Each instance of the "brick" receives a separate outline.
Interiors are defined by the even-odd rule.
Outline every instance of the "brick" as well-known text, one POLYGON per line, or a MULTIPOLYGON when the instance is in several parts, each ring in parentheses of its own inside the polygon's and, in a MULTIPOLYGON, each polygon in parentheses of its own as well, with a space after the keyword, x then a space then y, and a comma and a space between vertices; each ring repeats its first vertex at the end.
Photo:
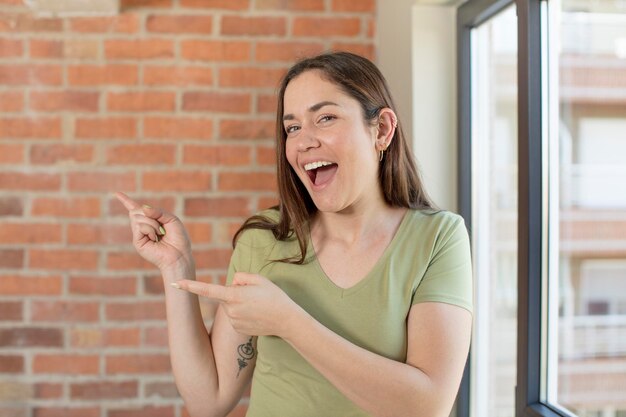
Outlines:
POLYGON ((32 14, 9 14, 5 13, 0 16, 0 32, 14 32, 18 33, 31 32, 59 32, 63 30, 63 20, 56 18, 39 18, 32 14))
POLYGON ((276 88, 285 72, 283 69, 269 68, 245 67, 230 67, 228 68, 221 68, 219 71, 219 85, 225 87, 261 87, 276 88))
POLYGON ((100 217, 101 213, 100 204, 100 199, 97 197, 83 197, 65 198, 42 197, 33 199, 31 211, 33 216, 48 216, 58 218, 95 218, 100 217))
POLYGON ((16 197, 0 197, 0 216, 23 216, 23 202, 22 198, 16 197))
POLYGON ((78 17, 69 19, 69 23, 71 31, 85 33, 124 33, 129 34, 138 32, 140 25, 139 17, 137 14, 127 13, 122 13, 112 17, 78 17))
POLYGON ((55 374, 80 375, 99 374, 99 355, 93 355, 59 354, 36 354, 33 359, 33 372, 37 374, 55 374))
POLYGON ((331 9, 334 12, 361 12, 374 13, 376 10, 376 0, 360 0, 356 1, 352 0, 332 0, 331 9))
POLYGON ((359 35, 361 30, 361 22, 359 18, 349 17, 343 18, 339 17, 335 18, 327 17, 295 17, 293 23, 293 35, 299 37, 331 37, 338 36, 353 37, 359 35))
POLYGON ((171 368, 169 355, 165 354, 149 354, 144 353, 132 355, 107 355, 106 360, 106 374, 145 374, 166 373, 171 372, 171 368))
POLYGON ((108 417, 172 417, 176 416, 174 406, 145 406, 140 408, 138 407, 133 408, 113 409, 109 409, 108 413, 108 417))
POLYGON ((31 58, 50 58, 48 59, 63 58, 63 42, 59 40, 51 40, 35 39, 31 39, 29 43, 29 52, 31 58))
POLYGON ((240 41, 217 41, 195 40, 183 40, 181 43, 181 55, 183 59, 189 60, 212 61, 242 62, 251 60, 251 46, 250 42, 240 41))
POLYGON ((135 190, 135 176, 134 172, 115 173, 111 172, 91 172, 72 172, 67 174, 68 188, 71 191, 86 191, 90 192, 101 191, 109 192, 117 190, 135 190))
POLYGON ((189 198, 185 199, 185 206, 184 210, 185 216, 194 217, 244 217, 249 215, 252 210, 250 199, 246 197, 198 197, 194 198, 189 198))
POLYGON ((89 92, 65 90, 60 92, 31 92, 29 102, 29 107, 34 110, 39 111, 62 111, 85 112, 95 112, 99 110, 98 102, 100 94, 96 92, 89 92))
POLYGON ((233 146, 221 145, 215 146, 193 145, 185 145, 183 159, 183 164, 195 164, 215 166, 236 166, 249 165, 251 161, 250 151, 250 147, 246 146, 233 146))
POLYGON ((182 33, 211 34, 213 29, 213 17, 209 15, 208 16, 196 15, 152 15, 147 17, 146 28, 149 32, 164 33, 173 33, 171 34, 182 33))
POLYGON ((22 57, 24 49, 23 46, 23 42, 20 40, 4 39, 0 39, 0 58, 11 58, 22 57))
POLYGON ((148 164, 152 165, 165 164, 171 165, 175 162, 176 154, 176 149, 175 145, 165 145, 144 144, 140 145, 124 145, 112 146, 107 149, 107 154, 106 159, 108 164, 115 165, 121 164, 126 165, 144 165, 148 164))
POLYGON ((24 110, 24 95, 22 91, 5 91, 0 93, 0 112, 18 112, 24 110))
POLYGON ((44 85, 57 86, 62 84, 62 70, 60 66, 50 65, 39 65, 31 63, 27 65, 23 64, 5 65, 0 65, 0 85, 9 85, 14 86, 23 85, 44 85))
MULTIPOLYGON (((226 222, 224 221, 219 224, 216 231, 216 241, 223 244, 227 245, 232 246, 232 239, 236 231, 238 230, 245 219, 243 217, 240 221, 226 222)), ((219 281, 225 286, 225 275, 223 281, 219 281)))
POLYGON ((57 117, 40 117, 36 118, 24 117, 19 118, 0 118, 0 138, 17 139, 35 138, 40 139, 56 139, 61 138, 62 132, 61 119, 57 117))
POLYGON ((353 43, 337 42, 333 44, 332 49, 338 51, 345 51, 353 53, 362 56, 371 60, 374 60, 375 48, 373 44, 369 43, 353 43))
POLYGON ((38 406, 33 408, 33 417, 100 417, 100 407, 75 407, 51 406, 38 406))
POLYGON ((185 67, 163 66, 145 66, 143 70, 143 85, 174 86, 184 87, 189 86, 209 86, 213 84, 213 69, 208 67, 185 67))
POLYGON ((33 321, 73 323, 78 322, 94 322, 99 320, 100 316, 98 303, 88 302, 57 301, 32 301, 31 306, 31 317, 33 321))
POLYGON ((120 0, 120 6, 122 11, 138 9, 145 8, 171 8, 173 4, 173 0, 120 0))
POLYGON ((0 171, 0 190, 17 190, 22 191, 26 190, 49 191, 56 191, 60 189, 61 178, 59 174, 49 174, 37 173, 27 174, 19 172, 14 172, 0 171))
POLYGON ((35 347, 63 347, 63 332, 59 329, 53 328, 21 327, 14 327, 7 329, 0 329, 0 347, 26 347, 30 348, 35 347))
POLYGON ((199 222, 197 223, 193 222, 185 221, 185 225, 191 241, 194 244, 212 243, 213 239, 212 235, 213 231, 212 225, 206 222, 199 222))
POLYGON ((23 316, 23 301, 0 301, 0 321, 12 321, 10 320, 18 321, 22 320, 23 316))
POLYGON ((70 398, 74 400, 96 400, 111 399, 136 398, 138 394, 138 381, 124 381, 120 382, 104 381, 98 381, 96 382, 90 382, 70 383, 70 398))
POLYGON ((119 271, 120 270, 154 270, 157 268, 149 262, 140 257, 136 252, 110 252, 107 256, 107 269, 119 271))
POLYGON ((275 10, 282 11, 286 10, 297 11, 323 11, 325 8, 324 0, 256 0, 255 4, 255 8, 259 10, 275 10))
MULTIPOLYGON (((0 268, 21 269, 24 265, 24 249, 0 249, 0 268)), ((0 288, 3 288, 3 283, 0 283, 0 288)))
POLYGON ((183 110, 188 111, 201 111, 218 112, 241 113, 248 113, 251 109, 251 98, 249 93, 231 93, 209 92, 188 92, 183 94, 183 110))
POLYGON ((24 372, 24 357, 20 355, 0 355, 0 373, 20 373, 24 372))
POLYGON ((75 137, 81 139, 133 139, 137 137, 137 119, 126 117, 106 117, 104 118, 77 118, 75 128, 75 137))
POLYGON ((160 347, 168 347, 168 331, 166 327, 149 327, 144 329, 143 334, 143 346, 160 347))
POLYGON ((73 65, 68 66, 67 71, 68 82, 70 86, 97 86, 108 85, 129 86, 137 84, 139 71, 137 65, 118 64, 116 65, 111 64, 109 65, 73 65))
POLYGON ((143 290, 145 294, 154 294, 159 295, 164 294, 164 287, 162 277, 157 275, 153 276, 151 275, 149 276, 144 276, 142 282, 143 286, 143 290))
POLYGON ((110 59, 136 59, 140 60, 147 59, 174 58, 174 41, 157 39, 142 39, 140 40, 108 40, 104 41, 105 58, 110 59))
POLYGON ((132 235, 130 227, 126 225, 96 224, 69 224, 67 227, 67 242, 71 245, 96 245, 119 244, 126 244, 132 241, 132 235))
MULTIPOLYGON (((0 403, 13 402, 23 403, 26 402, 32 398, 33 392, 32 385, 25 383, 21 381, 12 381, 0 380, 0 403)), ((4 411, 1 415, 5 417, 4 411)), ((0 412, 4 410, 0 409, 0 412)))
POLYGON ((106 320, 113 321, 134 321, 157 320, 165 320, 165 305, 164 301, 145 301, 143 302, 119 303, 107 303, 106 308, 106 320))
POLYGON ((144 120, 144 137, 148 138, 167 139, 211 139, 213 136, 213 122, 204 118, 172 117, 154 116, 156 117, 146 117, 144 120))
POLYGON ((316 55, 323 52, 325 48, 322 43, 299 42, 258 42, 256 49, 256 60, 260 62, 264 62, 281 61, 292 62, 305 57, 316 55))
POLYGON ((173 111, 175 108, 175 93, 171 92, 125 92, 121 93, 107 93, 107 109, 110 111, 126 111, 135 112, 158 111, 173 111))
POLYGON ((274 114, 277 110, 277 96, 274 94, 259 94, 257 100, 257 112, 262 113, 270 113, 274 114))
POLYGON ((146 397, 149 398, 154 397, 166 399, 176 399, 180 397, 180 395, 174 382, 152 382, 146 384, 144 389, 146 397))
MULTIPOLYGON (((4 406, 0 405, 0 414, 4 417, 31 417, 30 411, 30 407, 29 409, 26 405, 22 405, 4 406)), ((0 1, 14 1, 12 0, 0 0, 0 1)), ((25 401, 22 401, 22 404, 25 404, 25 401)))
POLYGON ((219 174, 218 183, 218 189, 224 191, 275 191, 277 186, 276 183, 276 177, 274 173, 258 172, 223 172, 219 174))
POLYGON ((79 295, 88 295, 114 297, 117 296, 127 296, 136 295, 136 278, 127 276, 125 277, 110 277, 88 276, 73 276, 69 278, 69 286, 68 290, 70 294, 79 295))
POLYGON ((256 152, 256 161, 258 165, 265 166, 275 166, 276 162, 276 151, 275 147, 257 147, 256 152))
POLYGON ((194 257, 196 260, 196 267, 199 269, 225 269, 228 267, 232 253, 232 249, 210 249, 208 250, 198 250, 194 251, 194 257))
POLYGON ((69 161, 82 163, 92 162, 94 157, 94 149, 92 145, 48 144, 32 144, 30 151, 30 160, 32 164, 56 164, 60 162, 65 162, 69 161))
POLYGON ((35 397, 39 399, 57 399, 63 397, 63 384, 59 383, 35 383, 34 386, 35 393, 35 397))
POLYGON ((0 292, 4 295, 18 295, 22 296, 43 295, 60 295, 62 288, 62 277, 53 275, 49 276, 32 276, 10 275, 0 275, 0 292))
POLYGON ((24 156, 25 146, 22 144, 0 144, 0 164, 15 164, 24 163, 24 156))
POLYGON ((30 249, 30 256, 29 267, 33 269, 62 270, 95 270, 98 265, 98 251, 82 250, 58 249, 30 249))
POLYGON ((374 38, 376 33, 376 20, 373 18, 371 18, 367 20, 367 26, 366 33, 368 38, 374 38))
POLYGON ((285 17, 247 17, 236 15, 223 16, 221 22, 221 35, 237 35, 260 36, 286 36, 287 21, 285 17))
POLYGON ((245 10, 249 9, 249 0, 180 0, 182 7, 196 8, 209 9, 217 9, 240 10, 245 10))
POLYGON ((143 173, 142 180, 142 186, 144 190, 151 191, 175 191, 179 192, 186 191, 208 191, 212 190, 212 177, 210 172, 204 172, 198 170, 194 171, 185 171, 147 172, 143 173))
POLYGON ((70 343, 72 347, 83 348, 121 347, 136 347, 140 345, 140 332, 138 328, 109 328, 105 329, 83 328, 72 328, 70 335, 70 343))
POLYGON ((261 119, 255 120, 229 119, 221 120, 219 127, 219 134, 221 139, 269 139, 274 137, 275 133, 275 120, 265 120, 261 119))
POLYGON ((0 244, 22 244, 45 243, 56 243, 61 242, 62 225, 58 224, 32 223, 12 223, 4 222, 0 228, 0 244))
POLYGON ((88 59, 96 59, 100 57, 100 40, 69 39, 65 39, 63 46, 63 55, 65 58, 88 59))

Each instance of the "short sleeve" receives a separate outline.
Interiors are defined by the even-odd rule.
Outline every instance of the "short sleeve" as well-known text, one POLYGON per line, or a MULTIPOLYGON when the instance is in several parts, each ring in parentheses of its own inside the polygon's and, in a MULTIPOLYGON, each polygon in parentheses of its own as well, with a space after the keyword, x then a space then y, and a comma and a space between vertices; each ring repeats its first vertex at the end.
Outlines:
POLYGON ((423 302, 441 302, 460 306, 472 312, 473 302, 472 270, 470 249, 468 233, 463 220, 460 216, 454 215, 453 220, 444 222, 435 241, 429 264, 413 296, 412 305, 423 302))
POLYGON ((237 241, 231 257, 227 273, 226 285, 231 285, 235 272, 251 272, 252 249, 250 239, 251 231, 244 231, 237 241))

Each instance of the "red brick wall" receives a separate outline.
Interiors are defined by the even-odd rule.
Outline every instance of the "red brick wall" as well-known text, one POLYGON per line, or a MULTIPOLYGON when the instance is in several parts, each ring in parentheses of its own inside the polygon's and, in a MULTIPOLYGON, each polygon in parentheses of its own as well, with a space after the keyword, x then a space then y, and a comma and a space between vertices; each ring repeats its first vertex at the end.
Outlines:
MULTIPOLYGON (((186 412, 173 384, 167 348, 162 284, 157 270, 141 260, 132 250, 126 215, 111 193, 119 189, 152 205, 162 206, 183 218, 193 239, 200 280, 222 281, 229 257, 231 234, 244 217, 275 202, 273 135, 274 92, 279 77, 296 57, 329 49, 351 50, 372 57, 375 0, 123 0, 120 13, 114 17, 35 18, 20 0, 0 0, 0 415, 4 417, 72 417, 186 416, 186 412)), ((208 322, 215 307, 202 303, 208 322)), ((244 415, 246 399, 231 415, 244 415)))

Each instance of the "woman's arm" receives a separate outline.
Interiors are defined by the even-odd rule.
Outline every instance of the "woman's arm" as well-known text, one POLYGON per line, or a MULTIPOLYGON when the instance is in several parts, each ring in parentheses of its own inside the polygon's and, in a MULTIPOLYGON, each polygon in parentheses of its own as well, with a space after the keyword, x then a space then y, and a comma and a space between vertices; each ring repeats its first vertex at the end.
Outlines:
POLYGON ((121 192, 115 196, 122 202, 128 211, 133 235, 133 244, 140 255, 160 269, 163 276, 165 289, 170 357, 177 386, 192 417, 214 417, 226 415, 236 404, 250 379, 254 363, 253 357, 245 360, 246 367, 239 372, 238 349, 240 345, 246 346, 250 338, 237 333, 219 307, 214 323, 211 336, 206 331, 196 295, 177 291, 168 284, 182 278, 195 280, 195 263, 192 256, 190 242, 182 222, 172 214, 147 206, 142 206, 121 192))
POLYGON ((241 333, 259 335, 275 335, 284 339, 339 390, 357 405, 374 416, 405 416, 446 417, 450 411, 458 388, 469 347, 471 328, 471 314, 463 308, 443 303, 426 302, 417 304, 411 308, 407 321, 408 339, 407 363, 403 363, 383 357, 357 346, 336 334, 315 320, 268 279, 258 275, 238 273, 234 277, 235 287, 228 287, 191 281, 178 281, 179 288, 220 301, 234 328, 241 333))
POLYGON ((314 367, 322 374, 340 391, 361 408, 374 416, 410 416, 443 417, 448 416, 458 390, 469 348, 471 329, 471 314, 463 308, 443 303, 421 303, 412 307, 407 321, 408 339, 407 362, 403 363, 388 359, 352 344, 323 326, 302 310, 294 317, 284 338, 289 343, 314 367))

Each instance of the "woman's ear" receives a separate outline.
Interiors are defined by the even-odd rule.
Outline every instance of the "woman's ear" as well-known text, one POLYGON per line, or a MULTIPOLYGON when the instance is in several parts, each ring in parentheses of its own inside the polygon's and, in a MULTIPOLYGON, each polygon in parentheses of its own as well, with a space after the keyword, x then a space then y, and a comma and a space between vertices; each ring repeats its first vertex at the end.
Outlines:
POLYGON ((377 124, 377 146, 378 150, 383 150, 387 149, 394 137, 397 126, 397 117, 395 113, 389 108, 383 108, 379 113, 377 124))

